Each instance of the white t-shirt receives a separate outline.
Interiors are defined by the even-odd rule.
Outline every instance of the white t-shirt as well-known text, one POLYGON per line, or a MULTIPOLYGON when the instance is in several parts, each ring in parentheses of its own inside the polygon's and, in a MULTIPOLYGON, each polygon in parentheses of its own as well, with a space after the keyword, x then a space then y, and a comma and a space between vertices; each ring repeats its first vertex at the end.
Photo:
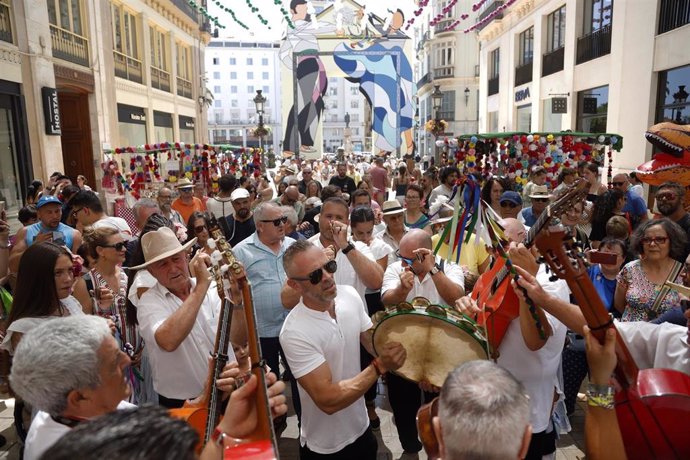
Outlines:
POLYGON ((234 215, 234 209, 231 202, 230 197, 210 197, 206 203, 206 207, 208 212, 213 214, 215 217, 219 219, 224 216, 225 217, 234 215))
MULTIPOLYGON (((61 438, 71 430, 71 428, 53 420, 49 414, 43 411, 38 411, 32 421, 26 438, 23 458, 26 460, 37 460, 47 450, 61 438)), ((116 408, 120 410, 137 407, 125 401, 121 401, 116 408)))
POLYGON ((688 327, 667 323, 663 323, 658 325, 646 322, 620 322, 615 323, 616 328, 626 343, 636 364, 640 369, 657 368, 675 369, 690 375, 690 339, 688 327))
MULTIPOLYGON (((373 259, 377 261, 384 257, 388 257, 396 251, 392 247, 377 236, 371 239, 371 242, 368 246, 372 253, 373 259)), ((373 290, 373 289, 366 288, 365 291, 366 294, 380 292, 380 289, 373 290)))
MULTIPOLYGON (((567 330, 566 326, 549 313, 545 312, 548 321, 552 329, 553 333, 542 348, 536 351, 529 350, 525 344, 520 327, 520 322, 519 318, 514 319, 510 324, 499 348, 499 357, 496 363, 504 368, 523 384, 530 398, 531 423, 533 432, 538 433, 546 430, 549 424, 553 402, 554 389, 558 384, 558 371, 567 330)), ((541 264, 537 275, 537 279, 547 292, 564 301, 569 302, 569 290, 567 284, 564 280, 550 281, 544 264, 541 264)))
MULTIPOLYGON (((414 276, 414 283, 412 288, 408 294, 406 300, 409 301, 418 296, 425 297, 433 304, 447 304, 445 300, 440 296, 430 273, 427 273, 424 278, 420 281, 418 276, 414 276)), ((402 261, 397 261, 388 266, 384 274, 382 290, 382 295, 389 290, 394 289, 400 285, 400 274, 403 272, 402 261)), ((444 262, 444 273, 453 282, 464 288, 464 274, 462 268, 454 263, 444 262)), ((441 256, 435 256, 436 263, 440 265, 442 260, 441 256)))
MULTIPOLYGON (((337 382, 352 378, 361 372, 360 357, 360 333, 372 328, 372 322, 364 312, 364 306, 356 291, 350 286, 338 285, 335 306, 336 319, 332 318, 328 312, 321 312, 308 308, 301 302, 288 314, 280 334, 280 342, 294 377, 298 379, 310 373, 326 362, 332 374, 332 381, 337 382)), ((363 396, 347 407, 331 415, 321 411, 302 386, 298 385, 302 408, 300 443, 316 453, 327 454, 338 452, 361 436, 367 429, 369 421, 363 396)))
MULTIPOLYGON (((335 258, 337 265, 337 270, 334 276, 336 284, 352 286, 360 296, 363 303, 365 302, 365 297, 366 287, 360 276, 356 273, 354 268, 347 257, 342 251, 338 251, 335 258)), ((357 241, 353 243, 358 251, 370 259, 375 260, 371 250, 365 243, 357 241)), ((309 238, 309 241, 319 248, 323 249, 323 245, 320 241, 320 233, 309 238)))
POLYGON ((139 289, 143 289, 147 290, 151 288, 157 284, 157 280, 153 277, 147 269, 139 269, 136 273, 128 294, 128 298, 135 307, 139 307, 138 306, 140 299, 139 293, 139 289))
POLYGON ((104 227, 117 229, 124 240, 128 241, 134 239, 131 228, 130 228, 128 223, 122 218, 113 216, 106 216, 91 225, 95 228, 102 228, 104 227))
MULTIPOLYGON (((154 390, 165 398, 180 399, 196 398, 203 391, 208 375, 208 356, 213 352, 221 303, 214 282, 212 282, 200 307, 193 328, 174 352, 168 352, 159 347, 155 339, 155 333, 162 323, 181 307, 183 301, 158 282, 142 296, 137 309, 140 333, 146 343, 151 365, 154 390)), ((228 351, 229 362, 237 360, 231 347, 228 351)), ((192 277, 192 287, 197 283, 192 277)))

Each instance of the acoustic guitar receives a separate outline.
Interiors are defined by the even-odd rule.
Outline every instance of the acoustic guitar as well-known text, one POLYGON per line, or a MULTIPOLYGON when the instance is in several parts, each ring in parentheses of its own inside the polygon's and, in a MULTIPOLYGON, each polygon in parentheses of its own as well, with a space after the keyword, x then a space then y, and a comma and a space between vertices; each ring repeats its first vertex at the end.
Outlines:
MULTIPOLYGON (((690 375, 672 369, 638 369, 620 333, 616 341, 616 353, 618 360, 614 375, 619 387, 615 395, 615 409, 626 451, 627 457, 632 460, 665 459, 690 459, 690 437, 685 423, 690 413, 690 375)), ((606 330, 614 326, 612 316, 608 313, 586 271, 584 256, 562 228, 556 228, 537 236, 536 245, 554 274, 567 282, 582 311, 586 321, 594 336, 603 344, 606 330)))

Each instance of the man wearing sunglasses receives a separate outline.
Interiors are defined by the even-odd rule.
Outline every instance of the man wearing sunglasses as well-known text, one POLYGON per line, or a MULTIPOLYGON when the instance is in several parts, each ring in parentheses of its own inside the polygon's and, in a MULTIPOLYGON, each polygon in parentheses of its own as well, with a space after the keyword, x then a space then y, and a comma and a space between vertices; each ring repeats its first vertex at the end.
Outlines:
MULTIPOLYGON (((464 295, 464 275, 461 267, 451 262, 445 262, 441 257, 433 255, 431 238, 428 233, 420 229, 411 229, 402 237, 397 255, 399 260, 388 265, 384 277, 382 289, 382 301, 384 305, 398 304, 405 301, 409 301, 418 296, 425 297, 433 304, 453 305, 456 300, 464 295)), ((399 440, 405 452, 410 453, 420 452, 422 446, 418 439, 416 421, 416 414, 423 401, 418 386, 395 375, 389 375, 387 379, 391 406, 395 417, 399 440)), ((423 398, 427 402, 434 398, 428 390, 423 398)), ((424 384, 423 389, 432 390, 431 386, 424 384)))
POLYGON ((513 218, 517 219, 522 209, 523 202, 521 197, 519 193, 514 191, 504 191, 500 197, 499 201, 500 207, 500 214, 503 219, 509 218, 513 218))
POLYGON ((546 208, 551 198, 551 196, 546 185, 535 185, 532 189, 532 191, 529 196, 532 205, 522 210, 520 214, 521 220, 526 226, 531 227, 535 224, 537 219, 546 208))
POLYGON ((92 191, 82 190, 75 195, 70 202, 72 209, 72 216, 78 228, 84 228, 90 226, 95 228, 104 227, 109 227, 117 230, 122 238, 128 241, 133 239, 132 231, 127 222, 122 218, 114 216, 106 216, 103 206, 98 196, 92 191))
POLYGON ((685 187, 675 182, 666 182, 660 186, 656 194, 655 198, 659 212, 663 216, 668 218, 679 225, 686 233, 688 237, 688 241, 685 252, 685 258, 690 254, 690 213, 686 212, 683 205, 683 201, 685 196, 685 187))
POLYGON ((288 278, 287 284, 299 294, 301 300, 288 316, 280 333, 280 341, 294 376, 298 380, 302 409, 300 436, 300 458, 304 460, 329 458, 375 460, 377 452, 377 442, 370 426, 364 399, 365 392, 386 372, 397 369, 404 364, 406 353, 401 344, 392 342, 384 345, 370 365, 361 371, 360 358, 360 343, 375 356, 369 331, 372 325, 359 294, 349 285, 337 285, 335 275, 340 269, 337 262, 329 258, 321 248, 305 240, 296 241, 286 252, 283 262, 288 278))
POLYGON ((629 213, 632 220, 633 229, 637 227, 640 223, 649 219, 647 206, 643 198, 636 194, 631 192, 630 185, 627 174, 623 173, 620 173, 613 176, 611 184, 614 189, 619 190, 625 194, 626 202, 622 210, 623 213, 629 213))

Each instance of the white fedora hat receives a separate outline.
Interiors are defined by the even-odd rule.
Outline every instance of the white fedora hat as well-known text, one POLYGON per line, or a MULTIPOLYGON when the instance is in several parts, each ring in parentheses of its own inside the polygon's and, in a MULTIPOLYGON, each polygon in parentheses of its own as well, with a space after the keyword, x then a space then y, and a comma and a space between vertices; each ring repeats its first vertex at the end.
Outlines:
POLYGON ((157 230, 147 233, 140 239, 145 260, 144 264, 129 268, 135 270, 145 268, 154 263, 176 254, 187 250, 198 240, 195 238, 183 245, 179 242, 173 230, 167 227, 162 227, 157 230))

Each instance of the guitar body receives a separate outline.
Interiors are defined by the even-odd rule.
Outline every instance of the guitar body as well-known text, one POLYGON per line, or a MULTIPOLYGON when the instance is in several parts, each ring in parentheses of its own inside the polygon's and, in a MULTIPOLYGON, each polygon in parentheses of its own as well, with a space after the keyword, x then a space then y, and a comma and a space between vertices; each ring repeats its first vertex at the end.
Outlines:
POLYGON ((224 450, 224 460, 235 460, 239 459, 246 460, 275 460, 277 457, 273 447, 273 443, 269 440, 261 440, 241 444, 224 450))
POLYGON ((637 380, 632 387, 616 392, 616 412, 628 459, 690 459, 690 437, 684 422, 690 413, 690 376, 678 371, 667 369, 645 369, 639 371, 637 380))
POLYGON ((431 402, 420 407, 417 413, 416 422, 419 438, 422 443, 429 460, 438 460, 441 458, 440 453, 440 446, 432 424, 433 417, 438 415, 438 398, 434 398, 431 402))
POLYGON ((208 410, 204 407, 187 405, 187 403, 181 408, 168 410, 171 417, 183 420, 192 427, 199 437, 199 440, 195 449, 196 453, 200 454, 203 448, 208 416, 208 410))
POLYGON ((481 275, 471 293, 471 297, 483 311, 477 315, 477 324, 487 330, 487 339, 490 345, 490 349, 494 354, 498 349, 506 333, 510 323, 519 316, 519 300, 510 283, 510 276, 500 276, 505 270, 506 261, 502 258, 498 258, 490 269, 481 275))

